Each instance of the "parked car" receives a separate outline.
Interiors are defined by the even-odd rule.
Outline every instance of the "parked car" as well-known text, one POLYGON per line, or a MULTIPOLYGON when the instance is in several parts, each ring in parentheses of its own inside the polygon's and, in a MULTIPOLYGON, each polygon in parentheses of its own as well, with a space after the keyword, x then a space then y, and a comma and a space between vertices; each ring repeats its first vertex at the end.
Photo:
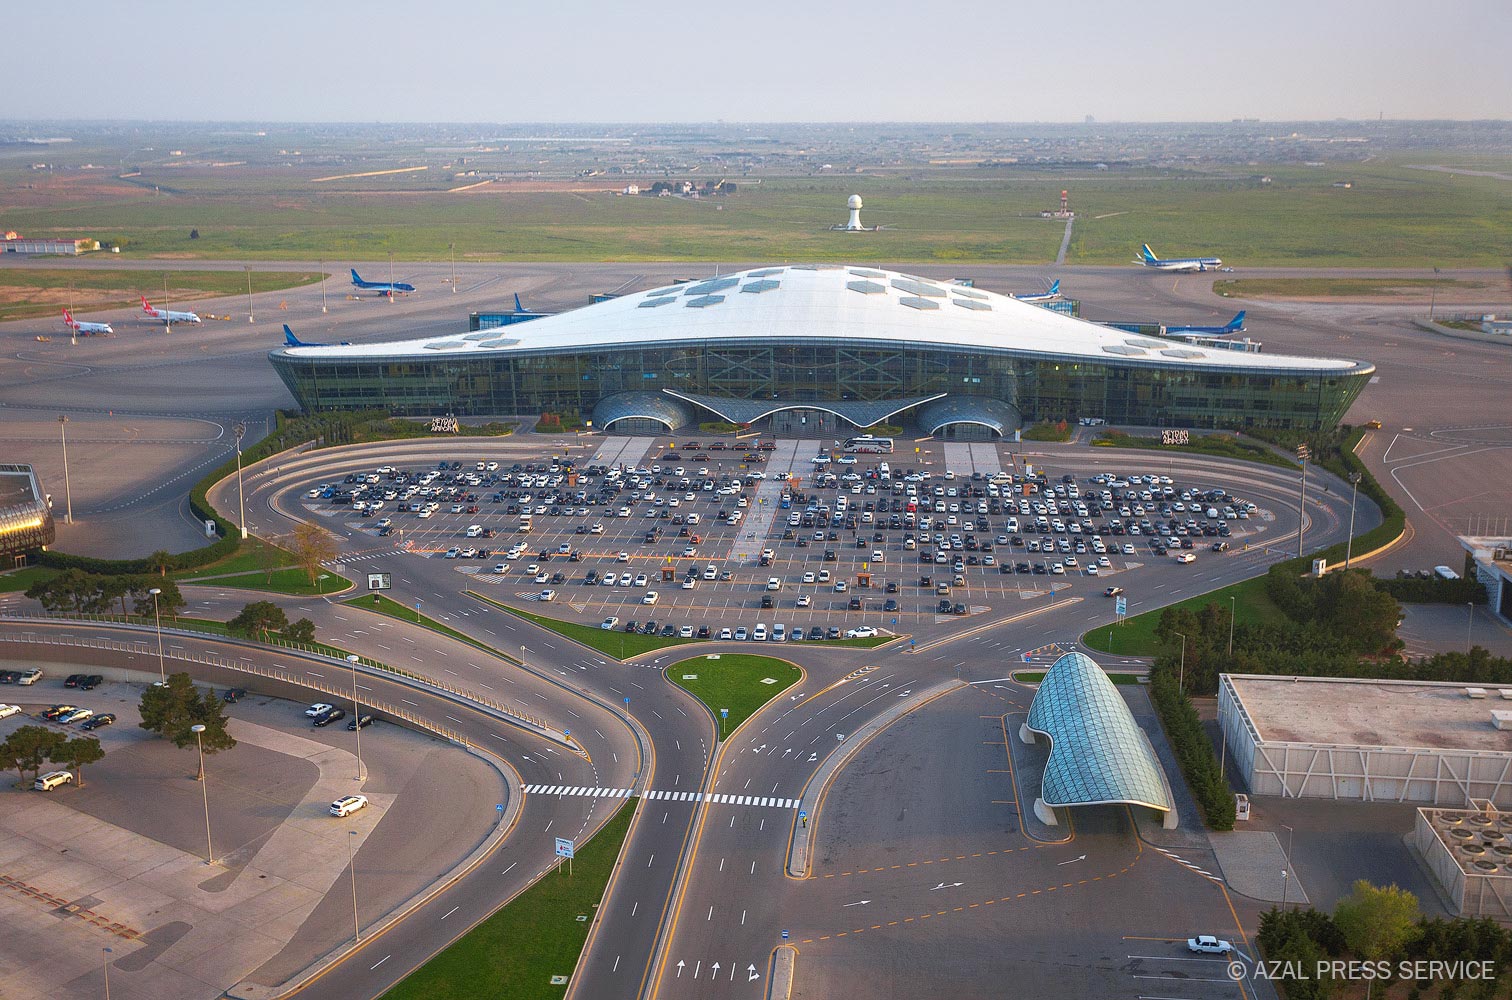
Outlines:
POLYGON ((67 725, 72 723, 85 721, 93 717, 94 713, 91 709, 81 707, 72 709, 72 710, 57 717, 55 721, 62 725, 67 725))
POLYGON ((360 728, 365 728, 371 725, 374 721, 374 717, 370 714, 362 714, 348 722, 347 727, 347 731, 354 731, 360 728))
POLYGON ((313 718, 320 716, 328 712, 332 709, 331 705, 324 703, 314 703, 306 709, 304 714, 308 717, 313 718))
POLYGON ((59 786, 73 782, 74 778, 72 772, 60 770, 40 775, 34 780, 33 789, 41 791, 50 791, 59 786))
POLYGON ((230 704, 234 704, 238 702, 247 695, 246 689, 238 688, 230 688, 225 691, 222 696, 224 702, 230 704))
POLYGON ((331 815, 339 817, 346 817, 368 805, 368 801, 364 795, 348 795, 337 799, 331 804, 329 811, 331 815))
POLYGON ((341 719, 346 717, 346 713, 344 709, 338 707, 330 709, 328 712, 314 718, 313 723, 314 727, 318 728, 326 726, 341 719))
POLYGON ((113 713, 104 713, 90 718, 83 722, 81 729, 90 731, 108 726, 114 723, 118 717, 113 713))
POLYGON ((8 704, 0 704, 0 719, 6 718, 20 713, 21 709, 18 705, 8 704))
POLYGON ((1202 954, 1228 955, 1234 950, 1231 943, 1211 935, 1199 935, 1187 940, 1187 947, 1190 952, 1202 954))
POLYGON ((845 636, 848 638, 868 638, 878 636, 879 632, 877 628, 870 626, 860 626, 846 631, 845 636))
POLYGON ((103 676, 91 674, 84 677, 79 684, 79 688, 83 690, 93 690, 103 683, 103 676))

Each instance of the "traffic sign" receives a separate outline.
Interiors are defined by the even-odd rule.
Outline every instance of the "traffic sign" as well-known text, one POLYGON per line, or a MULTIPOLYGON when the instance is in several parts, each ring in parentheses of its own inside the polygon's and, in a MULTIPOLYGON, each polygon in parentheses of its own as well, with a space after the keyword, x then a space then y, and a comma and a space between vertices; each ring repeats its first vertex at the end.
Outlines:
POLYGON ((790 935, 788 930, 784 929, 781 932, 781 939, 785 941, 789 939, 790 935))
POLYGON ((505 808, 504 804, 501 803, 496 805, 496 811, 501 814, 503 813, 505 808))
POLYGON ((722 719, 727 719, 729 714, 729 708, 720 708, 720 714, 722 719))
POLYGON ((574 840, 563 838, 555 838, 555 853, 558 857, 570 859, 574 858, 574 840))
POLYGON ((1118 616, 1125 616, 1127 612, 1127 602, 1125 596, 1117 596, 1115 600, 1115 611, 1118 616))
POLYGON ((563 731, 564 737, 570 737, 570 730, 568 729, 564 729, 563 731))

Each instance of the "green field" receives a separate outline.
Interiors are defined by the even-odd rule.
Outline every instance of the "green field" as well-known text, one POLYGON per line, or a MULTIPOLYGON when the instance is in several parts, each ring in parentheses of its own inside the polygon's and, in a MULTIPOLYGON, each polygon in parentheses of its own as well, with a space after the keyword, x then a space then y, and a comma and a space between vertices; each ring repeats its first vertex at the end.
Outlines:
MULTIPOLYGON (((238 271, 92 269, 82 266, 75 268, 0 268, 0 321, 56 314, 65 306, 80 314, 90 311, 138 306, 143 294, 156 305, 170 303, 177 306, 190 300, 247 294, 247 273, 238 271)), ((274 291, 316 283, 324 276, 318 272, 252 272, 253 293, 274 291)))
POLYGON ((7 224, 35 236, 87 233, 103 240, 126 239, 129 255, 222 258, 368 260, 446 260, 453 244, 459 260, 633 261, 638 260, 747 261, 819 260, 1048 263, 1054 259, 1066 225, 1037 215, 1067 186, 1077 213, 1067 263, 1129 265, 1144 241, 1164 255, 1217 251, 1233 266, 1503 266, 1512 255, 1512 186, 1498 180, 1410 170, 1382 157, 1369 162, 1316 168, 1287 164, 1160 170, 1136 167, 1104 172, 1013 167, 916 170, 848 176, 769 177, 740 181, 736 194, 700 199, 617 196, 610 179, 575 190, 526 190, 526 184, 495 183, 477 191, 447 193, 451 183, 434 171, 316 184, 317 171, 155 169, 138 178, 97 177, 86 187, 31 190, 26 198, 0 197, 7 224), (831 233, 850 192, 865 196, 868 222, 885 228, 865 235, 831 233), (1348 191, 1331 186, 1342 173, 1355 183, 1348 191))
POLYGON ((474 592, 469 593, 499 609, 515 615, 558 634, 587 646, 616 659, 624 660, 642 653, 699 641, 694 639, 666 638, 622 632, 618 629, 606 630, 596 626, 563 621, 522 611, 492 600, 474 592))
POLYGON ((1193 434, 1186 445, 1164 445, 1159 438, 1137 436, 1115 431, 1108 431, 1097 436, 1092 442, 1095 447, 1116 448, 1201 455, 1253 462, 1295 471, 1299 467, 1264 444, 1240 439, 1229 434, 1193 434))
POLYGON ((337 593, 351 586, 351 581, 332 573, 321 571, 315 585, 311 585, 307 572, 301 567, 285 567, 273 571, 271 576, 262 570, 226 575, 180 579, 180 584, 209 587, 219 587, 297 596, 307 596, 337 593))
POLYGON ((728 709, 728 716, 719 722, 722 737, 732 733, 747 719, 778 694, 797 683, 803 674, 796 666, 785 661, 766 656, 724 653, 693 657, 671 664, 664 673, 671 682, 686 689, 710 708, 717 720, 721 719, 721 710, 728 709))
MULTIPOLYGON (((1128 618, 1120 624, 1099 626, 1082 636, 1081 643, 1091 650, 1129 656, 1153 656, 1163 651, 1165 646, 1156 639, 1155 632, 1165 608, 1160 608, 1128 618)), ((1212 603, 1227 609, 1231 595, 1235 600, 1235 619, 1237 624, 1285 624, 1286 617, 1271 601, 1266 592, 1264 575, 1181 601, 1169 606, 1198 609, 1212 603)))
POLYGON ((30 588, 33 584, 57 575, 60 571, 49 567, 35 566, 0 574, 0 593, 21 592, 30 588))
POLYGON ((570 876, 565 863, 559 872, 548 872, 516 898, 396 985, 385 997, 394 1000, 549 1000, 564 996, 568 985, 551 985, 552 976, 571 977, 584 946, 595 911, 603 897, 634 813, 636 799, 626 799, 612 818, 587 844, 577 844, 570 876))

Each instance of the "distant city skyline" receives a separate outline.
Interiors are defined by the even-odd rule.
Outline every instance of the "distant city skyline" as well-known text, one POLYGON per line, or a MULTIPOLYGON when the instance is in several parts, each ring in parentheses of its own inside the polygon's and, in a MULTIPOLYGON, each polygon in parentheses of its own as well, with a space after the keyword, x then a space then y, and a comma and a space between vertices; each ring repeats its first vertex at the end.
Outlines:
POLYGON ((870 122, 874 121, 1127 122, 1374 119, 1500 119, 1512 114, 1512 64, 1500 49, 1512 26, 1512 8, 1495 0, 1460 0, 1430 8, 1407 0, 1387 0, 1368 6, 1278 0, 1257 17, 1254 9, 1082 1, 1043 14, 975 0, 954 3, 945 17, 893 0, 858 8, 777 0, 756 7, 701 11, 654 7, 634 12, 602 0, 583 0, 564 15, 560 8, 444 10, 380 0, 353 8, 270 0, 253 8, 161 0, 122 5, 86 0, 66 7, 22 6, 6 13, 11 53, 28 53, 39 68, 17 72, 0 99, 0 118, 330 122, 870 122))

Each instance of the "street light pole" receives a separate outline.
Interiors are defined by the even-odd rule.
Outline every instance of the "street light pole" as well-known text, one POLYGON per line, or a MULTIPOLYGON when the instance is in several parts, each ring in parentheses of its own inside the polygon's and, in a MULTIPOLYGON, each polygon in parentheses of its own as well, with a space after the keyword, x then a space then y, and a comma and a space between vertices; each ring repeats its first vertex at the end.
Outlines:
POLYGON ((166 674, 165 670, 158 597, 162 592, 160 588, 151 588, 149 592, 153 598, 154 614, 156 626, 158 651, 158 657, 160 665, 160 684, 166 687, 166 674))
POLYGON ((252 282, 250 265, 244 265, 244 270, 246 273, 247 281, 249 312, 249 324, 255 321, 253 306, 252 291, 252 282))
POLYGON ((327 277, 324 272, 324 265, 323 260, 319 261, 320 281, 322 297, 322 314, 327 313, 326 287, 327 281, 327 277))
POLYGON ((1362 478, 1359 472, 1350 473, 1350 480, 1352 487, 1349 528, 1346 549, 1345 571, 1349 570, 1352 557, 1352 546, 1358 484, 1362 478))
POLYGON ((449 243, 449 250, 451 261, 451 291, 456 294, 455 258, 454 243, 449 243))
POLYGON ((246 432, 246 427, 244 423, 238 422, 233 429, 236 443, 237 470, 239 498, 240 522, 240 537, 243 541, 249 537, 246 525, 242 465, 242 455, 241 442, 246 432))
POLYGON ((71 501, 71 486, 68 467, 66 443, 66 424, 70 418, 60 414, 57 419, 60 425, 60 433, 62 442, 63 464, 65 479, 66 509, 67 513, 66 518, 68 524, 73 524, 71 501))
POLYGON ((103 964, 104 974, 104 990, 105 1000, 110 1000, 110 986, 109 973, 110 957, 113 953, 112 947, 104 947, 103 952, 105 956, 103 964))
POLYGON ((1283 871, 1283 892, 1282 909, 1286 910, 1288 903, 1288 892, 1291 869, 1290 857, 1292 853, 1292 844, 1294 831, 1292 827, 1282 824, 1282 828, 1288 831, 1288 843, 1285 856, 1286 860, 1286 867, 1283 871))
POLYGON ((213 845, 211 839, 210 815, 208 804, 208 784, 204 770, 202 736, 206 727, 201 724, 196 724, 190 728, 195 733, 199 757, 199 774, 198 779, 202 785, 202 792, 204 804, 207 839, 207 864, 213 864, 213 845))
POLYGON ((1306 442, 1297 446, 1297 454, 1301 464, 1301 474, 1299 494, 1299 510, 1298 545, 1297 558, 1302 559, 1304 552, 1304 532, 1306 520, 1305 509, 1305 498, 1307 465, 1310 457, 1310 451, 1306 442))
POLYGON ((346 659, 350 664, 352 676, 352 685, 353 715, 356 737, 357 775, 355 780, 361 781, 363 777, 363 770, 361 754, 361 717, 357 683, 357 666, 361 658, 356 654, 349 654, 346 659))
POLYGON ((354 937, 356 942, 360 944, 360 926, 358 918, 358 908, 357 885, 355 875, 355 868, 352 849, 352 838, 358 834, 355 830, 349 830, 347 845, 353 903, 354 937))

